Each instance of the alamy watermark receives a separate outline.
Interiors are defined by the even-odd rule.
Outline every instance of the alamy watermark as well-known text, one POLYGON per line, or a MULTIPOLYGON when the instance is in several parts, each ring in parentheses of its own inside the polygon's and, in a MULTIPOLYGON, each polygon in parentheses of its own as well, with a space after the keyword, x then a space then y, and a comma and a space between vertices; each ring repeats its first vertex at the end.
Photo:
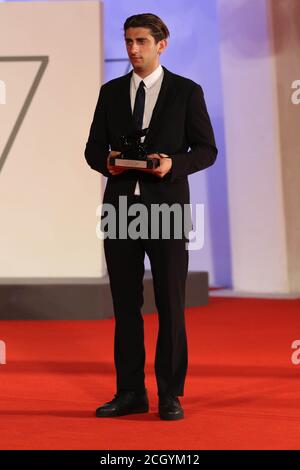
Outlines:
POLYGON ((2 364, 6 364, 6 345, 4 341, 2 340, 0 340, 0 365, 2 364))
POLYGON ((6 104, 6 85, 4 81, 0 80, 0 104, 6 104))
POLYGON ((300 103, 300 80, 295 80, 294 82, 293 80, 291 87, 294 91, 291 96, 291 102, 295 105, 299 105, 300 103))
POLYGON ((113 204, 107 203, 100 204, 97 208, 96 215, 101 218, 96 227, 96 233, 98 238, 102 240, 106 238, 115 239, 149 239, 153 240, 158 239, 186 239, 186 250, 199 250, 203 248, 204 244, 204 204, 195 204, 194 224, 192 228, 192 222, 193 208, 191 204, 184 204, 174 203, 170 205, 166 203, 158 204, 151 204, 149 209, 145 204, 139 202, 128 205, 128 200, 127 196, 119 196, 118 211, 113 204))
POLYGON ((291 348, 295 350, 292 354, 291 356, 291 360, 292 364, 297 365, 299 365, 300 363, 300 340, 294 340, 291 346, 291 348))

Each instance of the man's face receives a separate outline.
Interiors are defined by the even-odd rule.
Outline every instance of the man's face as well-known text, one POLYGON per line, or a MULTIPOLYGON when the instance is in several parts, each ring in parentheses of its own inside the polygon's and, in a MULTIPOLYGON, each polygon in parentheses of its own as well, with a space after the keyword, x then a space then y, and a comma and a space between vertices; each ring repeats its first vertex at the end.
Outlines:
POLYGON ((126 30, 125 37, 127 52, 132 65, 136 72, 145 76, 155 70, 159 64, 159 57, 167 45, 167 40, 162 40, 157 43, 150 33, 150 29, 139 27, 135 28, 131 27, 126 30))

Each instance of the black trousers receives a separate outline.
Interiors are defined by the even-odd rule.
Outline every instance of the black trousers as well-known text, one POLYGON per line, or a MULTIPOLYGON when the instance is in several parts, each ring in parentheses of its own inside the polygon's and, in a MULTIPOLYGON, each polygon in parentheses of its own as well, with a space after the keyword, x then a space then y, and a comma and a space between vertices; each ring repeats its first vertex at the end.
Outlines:
MULTIPOLYGON (((159 327, 155 358, 155 370, 158 394, 164 394, 171 393, 177 396, 183 396, 188 363, 188 354, 184 312, 185 302, 185 287, 188 268, 188 251, 186 247, 186 239, 183 234, 182 239, 149 239, 132 239, 106 238, 103 243, 113 302, 115 319, 114 356, 116 372, 117 392, 124 390, 145 391, 145 375, 144 370, 145 362, 144 325, 141 310, 143 303, 143 281, 145 252, 149 258, 153 280, 155 299, 159 320, 159 327)), ((140 197, 134 197, 132 202, 141 202, 140 197)))

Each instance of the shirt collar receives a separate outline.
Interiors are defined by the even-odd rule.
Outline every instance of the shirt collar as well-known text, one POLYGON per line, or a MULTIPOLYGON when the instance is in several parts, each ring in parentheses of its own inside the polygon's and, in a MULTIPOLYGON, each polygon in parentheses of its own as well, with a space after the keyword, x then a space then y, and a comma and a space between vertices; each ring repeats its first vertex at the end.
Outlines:
POLYGON ((151 88, 155 83, 161 76, 163 73, 163 69, 161 65, 159 65, 153 72, 144 78, 143 79, 133 71, 133 75, 132 75, 135 87, 137 89, 142 79, 144 83, 146 88, 151 88))

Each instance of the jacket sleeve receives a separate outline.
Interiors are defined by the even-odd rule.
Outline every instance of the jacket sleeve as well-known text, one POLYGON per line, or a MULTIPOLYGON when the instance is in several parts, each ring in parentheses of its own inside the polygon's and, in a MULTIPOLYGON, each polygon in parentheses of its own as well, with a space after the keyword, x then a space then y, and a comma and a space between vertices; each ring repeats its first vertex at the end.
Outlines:
POLYGON ((176 178, 185 176, 204 169, 212 165, 216 159, 218 151, 216 147, 214 135, 204 98, 203 90, 200 85, 195 85, 192 90, 189 99, 187 107, 186 124, 186 130, 187 140, 190 148, 187 152, 170 155, 172 160, 171 179, 173 182, 176 178))
POLYGON ((104 87, 102 86, 100 90, 99 96, 90 130, 88 139, 85 150, 85 158, 89 166, 94 170, 99 172, 107 177, 111 175, 110 174, 107 168, 107 159, 109 152, 109 146, 106 116, 106 111, 104 87))

